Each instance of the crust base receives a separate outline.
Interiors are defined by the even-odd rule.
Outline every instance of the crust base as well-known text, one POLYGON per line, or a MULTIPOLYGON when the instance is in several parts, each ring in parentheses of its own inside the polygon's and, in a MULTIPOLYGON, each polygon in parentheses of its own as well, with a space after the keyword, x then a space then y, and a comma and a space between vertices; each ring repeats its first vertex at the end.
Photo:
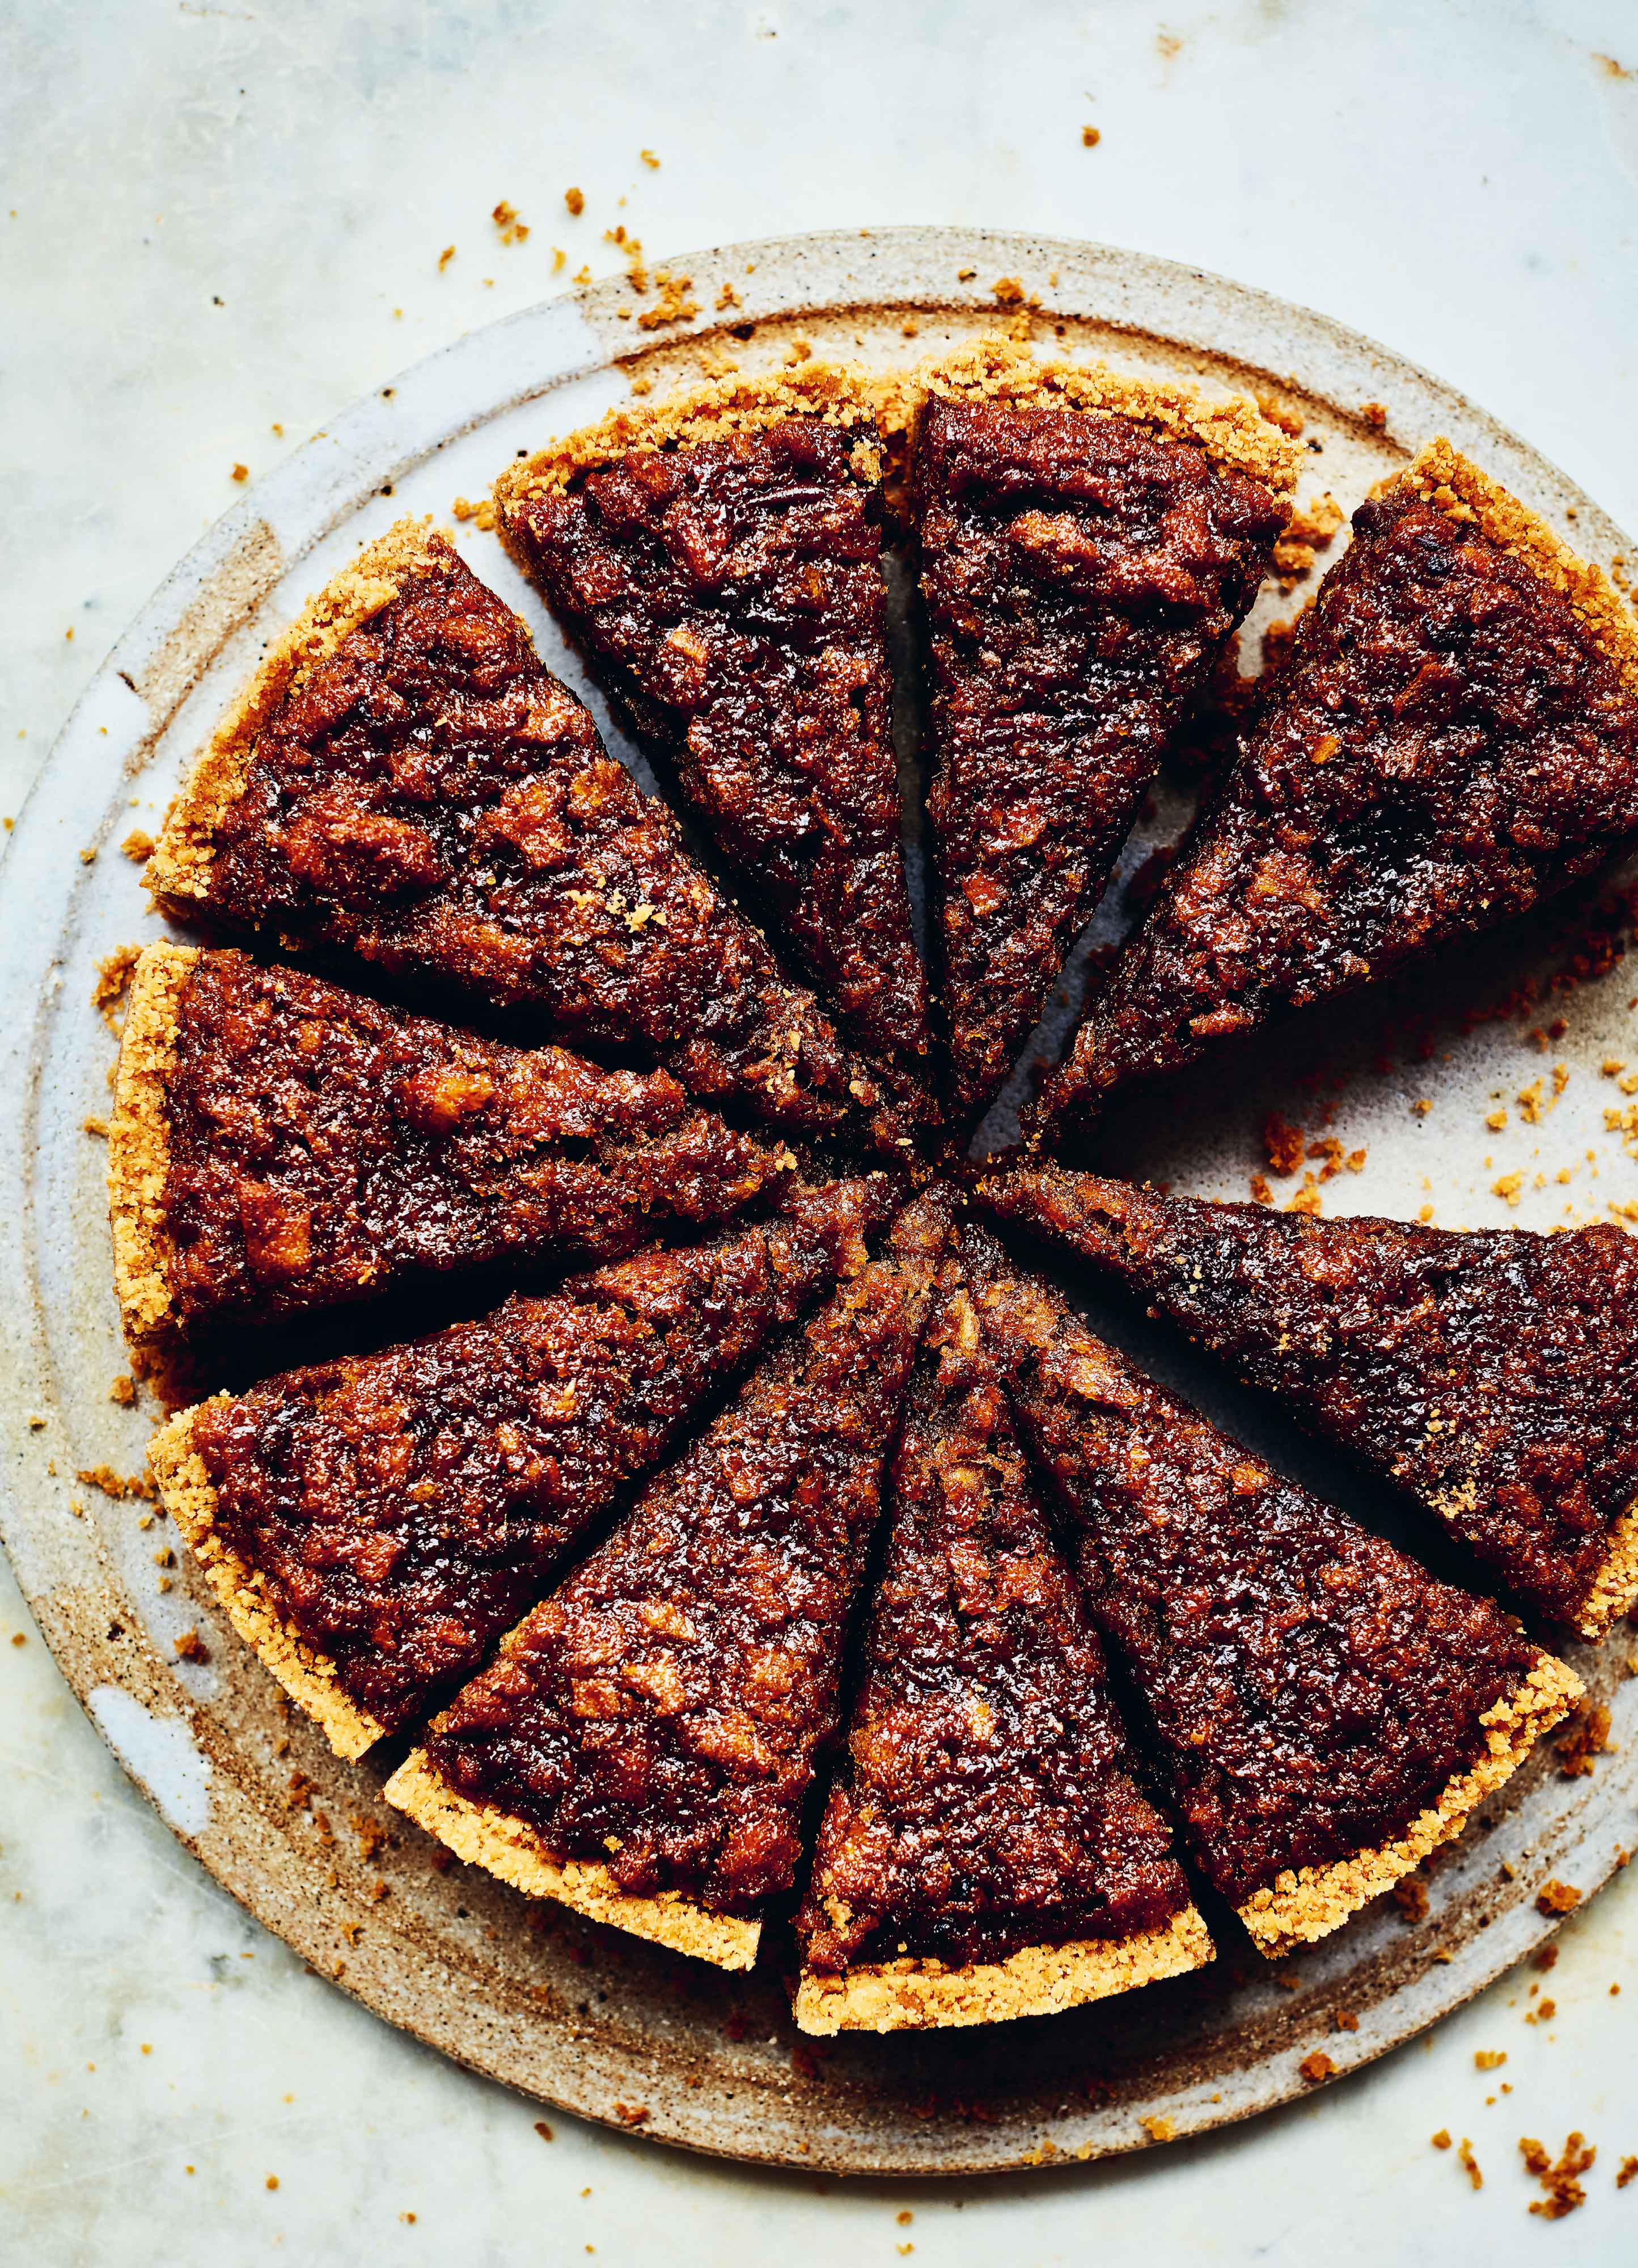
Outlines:
POLYGON ((1385 484, 1386 488, 1412 487, 1452 518, 1472 519, 1492 543, 1517 558, 1568 600, 1586 632, 1634 692, 1638 690, 1638 617, 1599 568, 1578 557, 1542 519, 1441 437, 1425 446, 1404 472, 1385 484))
POLYGON ((1612 1529, 1608 1551, 1574 1620, 1581 1635, 1593 1639, 1603 1636, 1614 1621, 1638 1606, 1638 1500, 1634 1500, 1617 1519, 1612 1529))
POLYGON ((1583 1692, 1580 1679, 1556 1658, 1543 1654, 1524 1682, 1483 1716, 1487 1753, 1447 1784, 1435 1804, 1421 1812, 1396 1840, 1323 1867, 1289 1870, 1237 1910, 1260 1951, 1271 1959, 1329 1934, 1371 1899, 1384 1893, 1436 1847, 1458 1836, 1478 1802, 1507 1781, 1540 1735, 1562 1717, 1583 1692))
POLYGON ((673 1892, 644 1898, 621 1892, 606 1867, 592 1862, 553 1860, 531 1827, 493 1807, 474 1804, 450 1786, 430 1765, 424 1749, 416 1749, 393 1776, 383 1791, 389 1800, 469 1863, 479 1865, 530 1896, 555 1899, 589 1917, 728 1970, 749 1970, 756 1962, 760 1923, 710 1913, 673 1892))
POLYGON ((794 1999, 796 2021, 802 2032, 825 2037, 846 2029, 885 2032, 898 2029, 969 2026, 1049 2014, 1201 1967, 1215 1958, 1215 1948, 1200 1911, 1190 1904, 1161 1929, 1116 1940, 1026 1947, 998 1962, 950 1968, 935 1960, 903 1959, 879 1964, 862 1964, 835 1977, 804 1970, 794 1999))
POLYGON ((1218 468, 1237 470, 1261 480, 1281 498, 1289 500, 1296 484, 1299 460, 1297 444, 1261 416, 1254 402, 1244 396, 1215 401, 1187 387, 1127 376, 1100 364, 1044 363, 1005 338, 989 336, 922 366, 916 378, 928 396, 946 400, 985 401, 1008 407, 1076 409, 1119 416, 1142 424, 1160 437, 1195 443, 1218 468))
POLYGON ((180 1411, 153 1438, 149 1462, 165 1507, 206 1575, 234 1629, 251 1646, 290 1697, 321 1726, 335 1754, 355 1759, 384 1736, 386 1728, 351 1699, 340 1684, 336 1663, 308 1646, 277 1609, 262 1575, 224 1542, 214 1526, 217 1498, 192 1440, 195 1410, 180 1411))
POLYGON ((401 519, 307 602, 297 620, 270 645, 254 673, 239 690, 166 814, 157 848, 145 870, 144 885, 158 901, 202 901, 222 818, 243 793, 258 736, 306 671, 334 652, 354 630, 392 601, 410 574, 437 566, 441 554, 452 556, 444 536, 428 520, 401 519))
POLYGON ((170 1167, 166 1091, 174 1069, 180 1004, 199 956, 197 950, 161 941, 143 949, 134 971, 117 1067, 114 1105, 108 1130, 107 1177, 116 1291, 128 1337, 135 1344, 151 1339, 174 1318, 168 1267, 173 1249, 166 1227, 165 1189, 170 1167))

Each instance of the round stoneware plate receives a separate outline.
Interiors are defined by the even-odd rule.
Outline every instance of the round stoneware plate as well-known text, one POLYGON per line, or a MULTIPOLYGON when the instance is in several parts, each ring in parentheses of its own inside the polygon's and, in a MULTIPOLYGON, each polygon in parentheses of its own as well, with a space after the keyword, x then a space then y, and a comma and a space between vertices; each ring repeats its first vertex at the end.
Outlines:
MULTIPOLYGON (((186 1561, 162 1580, 150 1507, 76 1477, 139 1473, 154 1408, 109 1398, 125 1361, 111 1290, 100 1139, 114 1041, 91 999, 102 957, 158 930, 120 843, 135 826, 152 830, 184 763, 267 637, 363 543, 408 511, 449 518, 513 456, 598 415, 639 384, 834 355, 886 366, 1009 321, 1048 349, 1259 394, 1304 433, 1306 497, 1329 491, 1346 510, 1427 438, 1443 431, 1597 559, 1628 548, 1597 507, 1525 446, 1426 374, 1318 316, 1208 275, 1098 246, 919 229, 742 245, 672 263, 689 283, 666 306, 621 278, 472 335, 351 409, 243 500, 177 568, 96 677, 53 753, 5 857, 0 941, 4 996, 3 1381, 8 1547, 48 1641, 97 1727, 180 1838, 238 1898, 343 1991, 472 2067, 579 2113, 722 2154, 854 2172, 979 2171, 1117 2152, 1240 2118, 1304 2091, 1303 2059, 1321 2048, 1342 2074, 1436 2021, 1547 1933, 1535 1899, 1552 1877, 1591 1894, 1617 1863, 1638 1794, 1638 1682, 1622 1680, 1630 1631, 1569 1657, 1614 1712, 1617 1749, 1580 1778, 1539 1756, 1426 1872, 1427 1903, 1387 1901, 1276 1973, 1223 1923, 1223 1956, 1206 1972, 1064 2016, 976 2032, 803 2043, 790 2024, 780 1933, 756 1975, 739 1980, 522 1898, 444 1856, 382 1802, 383 1765, 342 1765, 222 1623, 186 1561), (203 1653, 180 1660, 176 1638, 196 1628, 203 1653)), ((1436 980, 1333 1011, 1111 1124, 1102 1157, 1208 1195, 1245 1197, 1271 1109, 1304 1129, 1326 1208, 1545 1227, 1638 1200, 1637 1139, 1605 1121, 1627 1107, 1601 1063, 1623 1049, 1635 972, 1607 887, 1442 962, 1436 980), (1334 1173, 1331 1141, 1365 1163, 1334 1173)), ((1298 1475, 1397 1535, 1399 1515, 1128 1309, 1098 1304, 1100 1325, 1298 1475)), ((547 661, 579 686, 579 671, 491 537, 469 516, 457 525, 464 555, 532 622, 547 661)), ((1184 806, 1171 787, 1155 797, 1090 941, 1119 933, 1139 896, 1147 843, 1174 830, 1184 806)), ((1314 576, 1265 594, 1242 649, 1249 669, 1266 622, 1299 606, 1314 576)))

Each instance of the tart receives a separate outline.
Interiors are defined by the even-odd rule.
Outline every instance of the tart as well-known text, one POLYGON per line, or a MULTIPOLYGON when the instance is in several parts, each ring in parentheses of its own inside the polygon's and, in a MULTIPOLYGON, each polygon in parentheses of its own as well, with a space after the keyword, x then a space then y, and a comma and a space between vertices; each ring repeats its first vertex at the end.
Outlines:
POLYGON ((338 1754, 353 1756, 428 1708, 481 1665, 493 1644, 548 1588, 566 1550, 632 1479, 657 1463, 701 1404, 834 1281, 864 1263, 863 1233, 885 1211, 887 1185, 880 1177, 787 1189, 778 1216, 680 1252, 655 1248, 577 1278, 549 1298, 510 1300, 493 1314, 384 1351, 286 1373, 236 1398, 223 1395, 178 1415, 156 1436, 150 1459, 162 1499, 239 1630, 293 1697, 322 1724, 338 1754))
POLYGON ((589 711, 536 659, 525 628, 430 525, 403 521, 333 580, 264 658, 172 806, 146 877, 160 909, 180 921, 224 923, 297 943, 342 946, 406 982, 543 1015, 556 1037, 598 1049, 634 1049, 665 1066, 698 1099, 738 1103, 787 1129, 835 1130, 870 1112, 890 1140, 881 1082, 848 1055, 819 1004, 782 974, 765 942, 686 851, 673 817, 603 750, 589 711))
POLYGON ((985 341, 932 367, 914 428, 911 490, 929 650, 932 770, 929 803, 940 886, 942 949, 954 1116, 968 1123, 988 1109, 1047 1001, 1072 943, 1091 912, 1172 735, 1254 597, 1288 514, 1296 463, 1293 445, 1245 400, 1222 403, 1099 368, 1041 364, 1003 342, 985 341))
POLYGON ((508 470, 495 486, 498 529, 629 728, 676 784, 740 878, 758 894, 799 963, 866 1051, 925 1075, 929 1049, 926 985, 912 933, 905 869, 881 554, 881 444, 864 385, 841 372, 814 365, 773 378, 724 379, 646 410, 627 407, 508 470))
POLYGON ((892 1471, 886 1547, 843 1757, 819 1829, 812 1873, 796 1926, 803 1957, 796 2021, 808 2033, 974 2024, 1053 2012, 1201 1965, 1213 1951, 1164 1822, 1135 1784, 1102 1654, 1035 1491, 958 1268, 948 1264, 915 1373, 892 1471))
POLYGON ((987 1180, 981 1194, 993 1213, 1055 1236, 1134 1287, 1251 1383, 1276 1395, 1298 1420, 1417 1497, 1521 1603, 1592 1638, 1638 1600, 1638 1242, 1610 1224, 1546 1236, 1522 1231, 1458 1232, 1368 1216, 1333 1220, 1166 1197, 1153 1189, 1050 1167, 987 1180))
POLYGON ((1024 1435, 1050 1475, 1077 1541, 1077 1572, 1094 1616, 1138 1703, 1196 1864, 1270 1957, 1325 1936, 1451 1837, 1581 1695, 1580 1681, 1490 1602, 1436 1580, 1403 1554, 1292 1484, 1098 1340, 1046 1284, 1012 1275, 993 1238, 973 1227, 960 1241, 986 1343, 1003 1368, 1024 1435))
POLYGON ((1599 571, 1574 557, 1544 524, 1443 441, 1434 442, 1355 516, 1353 541, 1299 622, 1288 661, 1263 695, 1236 769, 1201 818, 1039 1101, 1035 1138, 1068 1137, 1119 1086, 1183 1066, 1226 1037, 1399 971, 1452 939, 1493 925, 1590 873, 1638 828, 1638 622, 1599 571))
POLYGON ((550 1897, 728 1969, 753 1964, 767 1903, 797 1881, 804 1802, 836 1718, 843 1646, 880 1499, 882 1477, 949 1219, 948 1195, 935 1186, 899 1217, 889 1256, 868 1265, 757 1373, 691 1450, 652 1482, 613 1535, 508 1637, 495 1664, 465 1688, 387 1786, 387 1797, 458 1852, 533 1896, 550 1897))
POLYGON ((783 1145, 763 1143, 695 1105, 668 1072, 607 1071, 560 1048, 523 1052, 383 1005, 285 967, 263 968, 242 954, 158 944, 145 948, 133 973, 109 1134, 109 1182, 118 1292, 132 1340, 219 1321, 279 1317, 383 1292, 409 1271, 449 1271, 508 1258, 522 1263, 614 1258, 668 1230, 699 1233, 738 1215, 797 1165, 783 1145))

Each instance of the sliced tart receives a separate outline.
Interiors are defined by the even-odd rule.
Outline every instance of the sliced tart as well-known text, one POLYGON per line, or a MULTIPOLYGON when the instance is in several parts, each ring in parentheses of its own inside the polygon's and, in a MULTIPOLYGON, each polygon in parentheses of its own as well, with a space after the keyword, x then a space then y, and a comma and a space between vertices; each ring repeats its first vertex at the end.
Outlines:
POLYGON ((865 1232, 883 1217, 888 1196, 882 1177, 788 1189, 776 1217, 686 1250, 650 1249, 572 1280, 549 1298, 513 1298, 491 1315, 369 1357, 342 1359, 283 1374, 236 1398, 223 1395, 178 1415, 156 1438, 150 1458, 163 1502, 238 1629, 294 1698, 322 1723, 338 1754, 355 1756, 436 1702, 481 1665, 494 1642, 548 1588, 565 1550, 629 1481, 657 1464, 701 1405, 838 1278, 863 1266, 865 1232))
POLYGON ((784 1145, 760 1142, 695 1105, 668 1072, 608 1071, 557 1047, 525 1052, 413 1015, 284 967, 262 968, 243 954, 158 943, 144 949, 133 974, 109 1130, 109 1182, 117 1292, 134 1341, 223 1319, 260 1321, 382 1293, 409 1271, 449 1271, 500 1259, 593 1261, 634 1250, 665 1231, 700 1233, 739 1213, 797 1165, 784 1145))
POLYGON ((841 371, 812 365, 773 377, 727 379, 649 407, 625 407, 503 473, 495 490, 499 531, 638 739, 654 756, 770 914, 804 968, 866 1051, 924 1073, 929 1052, 926 984, 913 939, 904 865, 881 556, 881 442, 864 383, 841 371))
POLYGON ((797 1928, 804 1964, 795 2001, 798 2027, 812 2034, 981 2023, 1050 2013, 1181 1972, 1210 1960, 1213 1948, 1162 1820, 1135 1784, 1101 1651, 1043 1511, 958 1268, 948 1264, 918 1365, 892 1471, 885 1565, 863 1647, 863 1673, 840 1769, 828 1797, 797 1928))
POLYGON ((1595 1638, 1638 1602, 1638 1241, 1610 1224, 1546 1236, 1522 1231, 1456 1232, 1381 1218, 1322 1219, 1241 1205, 1172 1198, 1150 1189, 1048 1167, 987 1179, 981 1195, 994 1213, 1055 1237, 1129 1284, 1249 1381, 1277 1396, 1299 1421, 1417 1497, 1524 1605, 1595 1638))
POLYGON ((1581 1696, 1580 1681, 1490 1602, 1437 1581, 1398 1550, 1272 1470, 1097 1339, 1045 1283, 1012 1275, 991 1237, 970 1228, 961 1247, 986 1342, 1003 1367, 1026 1440, 1050 1474, 1078 1543, 1078 1573, 1094 1616, 1141 1706, 1194 1856, 1211 1884, 1235 1906, 1260 1950, 1271 1957, 1326 1935, 1460 1830, 1476 1804, 1507 1780, 1540 1735, 1581 1696))
POLYGON ((613 1535, 505 1639, 497 1660, 458 1696, 387 1786, 388 1797, 459 1853, 515 1885, 730 1969, 753 1964, 767 1901, 796 1883, 804 1809, 819 1758, 834 1730, 843 1645, 879 1506, 883 1476, 949 1219, 948 1193, 933 1188, 899 1217, 889 1256, 869 1264, 757 1373, 701 1439, 648 1488, 613 1535))
POLYGON ((1591 871, 1638 829, 1638 620, 1602 574, 1571 554, 1543 523, 1443 440, 1434 442, 1355 515, 1352 543, 1301 619, 1289 658, 1263 696, 1236 767, 1165 876, 1148 917, 1094 1000, 1068 1060, 1042 1092, 1037 1134, 1067 1137, 1117 1087, 1188 1064, 1222 1039, 1399 971, 1451 941, 1523 911, 1591 871))
POLYGON ((848 1056, 814 997, 783 976, 760 932, 736 910, 684 848, 674 818, 603 750, 589 711, 538 662, 523 622, 471 572, 431 525, 403 521, 334 579, 267 653, 171 807, 146 879, 161 909, 181 921, 224 923, 296 942, 339 946, 419 984, 534 1012, 569 1042, 646 1054, 706 1101, 731 1100, 785 1127, 831 1130, 883 1106, 879 1082, 848 1056))
POLYGON ((955 1116, 970 1123, 993 1101, 1093 909, 1168 743, 1254 597, 1289 510, 1296 453, 1248 400, 1221 401, 1100 367, 1039 363, 1003 342, 984 341, 931 367, 914 431, 911 488, 930 664, 931 821, 940 885, 943 962, 955 1116))

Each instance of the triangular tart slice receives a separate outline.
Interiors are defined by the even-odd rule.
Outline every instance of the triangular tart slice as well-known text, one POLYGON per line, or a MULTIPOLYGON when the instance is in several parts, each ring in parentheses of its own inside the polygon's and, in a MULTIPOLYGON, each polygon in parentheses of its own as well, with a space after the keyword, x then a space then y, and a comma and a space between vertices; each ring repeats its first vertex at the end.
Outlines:
POLYGON ((670 1073, 605 1070, 561 1048, 524 1051, 412 1014, 284 967, 261 967, 244 954, 157 943, 143 950, 132 976, 109 1132, 109 1183, 117 1290, 133 1341, 227 1320, 265 1320, 383 1294, 409 1273, 446 1272, 503 1259, 586 1263, 634 1250, 665 1233, 701 1234, 746 1210, 798 1163, 783 1144, 760 1141, 694 1104, 670 1073))
POLYGON ((1068 1137, 1117 1087, 1188 1064, 1223 1039, 1402 970, 1457 939, 1488 927, 1587 875, 1638 829, 1638 619, 1600 571, 1575 556, 1542 521, 1441 439, 1355 513, 1352 541, 1301 618, 1289 657, 1261 697, 1237 764, 1165 875, 1147 917, 1091 1005, 1069 1059, 1042 1091, 1037 1131, 1068 1137))
POLYGON ((1580 1681, 1490 1602, 1436 1580, 1407 1557, 1270 1469, 1098 1340, 1046 1284, 1014 1275, 986 1232, 969 1229, 961 1242, 986 1342, 1002 1366, 1025 1439, 1050 1475, 1078 1543, 1078 1573, 1098 1624, 1141 1705, 1192 1853, 1214 1888, 1236 1907, 1260 1949, 1271 1957, 1326 1935, 1451 1837, 1581 1695, 1580 1681))
POLYGON ((776 1218, 681 1251, 652 1248, 570 1281, 547 1298, 513 1298, 491 1315, 369 1356, 338 1359, 280 1375, 239 1396, 220 1395, 179 1414, 155 1438, 150 1458, 162 1500, 239 1631, 343 1756, 355 1756, 430 1707, 482 1664, 496 1640, 549 1587, 567 1549, 631 1480, 657 1464, 701 1406, 838 1278, 864 1264, 864 1233, 885 1213, 888 1189, 875 1178, 790 1189, 776 1218))
POLYGON ((170 808, 146 880, 161 909, 178 919, 265 931, 290 943, 338 946, 418 984, 533 1012, 566 1041, 657 1059, 701 1100, 738 1103, 783 1126, 831 1130, 884 1107, 881 1081, 852 1059, 812 995, 784 976, 760 934, 725 898, 683 845, 673 815, 604 751, 589 711, 536 659, 525 628, 430 525, 404 520, 334 578, 268 652, 170 808))
POLYGON ((932 776, 929 803, 940 886, 943 967, 956 1117, 969 1123, 988 1108, 1047 1002, 1076 935, 1091 914, 1167 745, 1254 597, 1289 512, 1296 456, 1292 444, 1244 399, 1223 401, 1098 366, 1039 363, 1003 341, 972 345, 922 373, 927 394, 914 423, 911 488, 929 648, 932 776))
POLYGON ((1460 1232, 1369 1216, 1333 1220, 1164 1196, 1153 1189, 1051 1168, 999 1175, 982 1183, 983 1202, 998 1215, 1058 1238, 1128 1284, 1251 1383, 1277 1396, 1299 1422, 1417 1497, 1524 1605, 1592 1638, 1638 1602, 1638 1241, 1610 1224, 1545 1236, 1521 1230, 1460 1232))
POLYGON ((848 372, 815 364, 777 375, 726 379, 648 404, 627 406, 505 471, 495 486, 498 529, 619 711, 768 911, 799 963, 865 1050, 926 1074, 929 1052, 926 983, 913 938, 905 867, 881 549, 882 446, 866 385, 848 372))
POLYGON ((549 1897, 728 1969, 753 1964, 767 1902, 796 1883, 805 1798, 835 1724, 843 1646, 879 1505, 883 1476, 949 1219, 948 1193, 932 1189, 899 1218, 890 1256, 870 1264, 754 1376, 701 1440, 649 1487, 609 1538, 504 1640, 498 1660, 459 1695, 387 1786, 387 1797, 457 1852, 533 1896, 549 1897))
POLYGON ((812 2034, 973 2024, 1054 2012, 1194 1968, 1212 1958, 1211 1940, 1172 1849, 1171 1831, 1135 1784, 1099 1646, 1044 1513, 958 1268, 949 1263, 914 1381, 892 1471, 885 1559, 863 1646, 863 1677, 797 1926, 804 1966, 795 2000, 797 2026, 812 2034))

